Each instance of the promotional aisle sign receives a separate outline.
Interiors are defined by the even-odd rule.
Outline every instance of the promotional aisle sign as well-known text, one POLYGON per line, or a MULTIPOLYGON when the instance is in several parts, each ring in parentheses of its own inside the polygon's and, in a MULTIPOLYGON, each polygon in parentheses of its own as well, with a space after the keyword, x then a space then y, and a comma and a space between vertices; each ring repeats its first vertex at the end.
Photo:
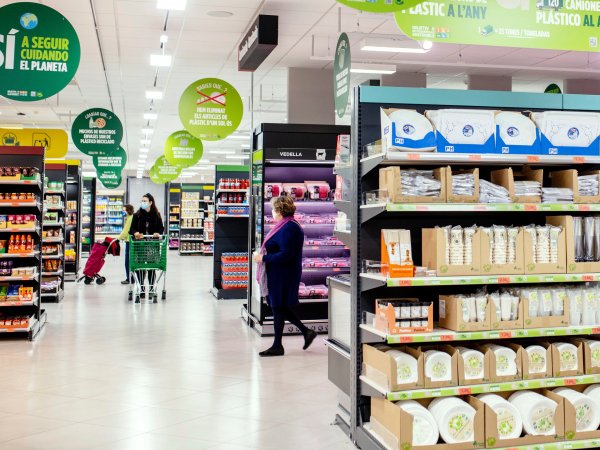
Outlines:
POLYGON ((121 146, 112 156, 93 156, 93 163, 98 175, 99 180, 103 177, 107 179, 111 177, 111 175, 115 175, 120 179, 122 175, 122 171, 125 167, 127 163, 127 155, 125 150, 121 146))
POLYGON ((194 137, 188 132, 184 130, 181 130, 170 135, 165 142, 164 154, 165 158, 171 165, 184 168, 193 166, 202 158, 203 152, 203 145, 201 140, 194 137))
POLYGON ((351 52, 349 39, 346 33, 342 33, 339 38, 336 48, 334 63, 334 86, 335 106, 338 117, 341 118, 346 114, 350 91, 350 86, 351 52))
POLYGON ((112 171, 102 172, 103 173, 98 172, 98 179, 106 189, 115 189, 119 187, 122 183, 122 179, 121 174, 112 171))
POLYGON ((58 93, 68 85, 76 74, 80 60, 80 43, 76 32, 72 25, 62 14, 47 6, 38 3, 20 2, 0 7, 0 95, 12 100, 28 102, 46 99, 58 93))
POLYGON ((204 78, 193 83, 184 91, 179 104, 179 115, 184 128, 194 136, 202 140, 211 141, 223 140, 237 130, 243 117, 243 101, 237 90, 230 84, 225 81, 214 78, 204 78))
POLYGON ((402 10, 410 6, 412 6, 423 1, 424 0, 336 0, 341 4, 357 10, 378 13, 390 13, 402 10))
POLYGON ((0 145, 12 147, 44 147, 46 150, 45 157, 52 159, 60 159, 65 157, 68 151, 68 135, 65 130, 53 129, 27 129, 17 130, 0 128, 0 145))
POLYGON ((85 111, 76 118, 72 126, 72 138, 75 145, 81 152, 90 156, 109 156, 115 153, 120 147, 123 135, 123 127, 121 121, 113 112, 100 108, 94 108, 85 111))
POLYGON ((163 181, 156 173, 156 169, 153 165, 149 171, 149 176, 152 182, 153 182, 156 184, 165 184, 166 182, 167 181, 163 181))
POLYGON ((160 156, 156 161, 153 167, 155 175, 164 182, 169 182, 174 180, 178 178, 181 172, 181 168, 170 164, 168 162, 164 156, 160 156))
POLYGON ((449 0, 444 2, 425 2, 395 14, 397 25, 409 37, 416 40, 425 40, 458 44, 470 44, 575 51, 600 51, 599 41, 600 14, 595 1, 570 2, 561 0, 494 0, 486 2, 466 3, 461 0, 449 0))

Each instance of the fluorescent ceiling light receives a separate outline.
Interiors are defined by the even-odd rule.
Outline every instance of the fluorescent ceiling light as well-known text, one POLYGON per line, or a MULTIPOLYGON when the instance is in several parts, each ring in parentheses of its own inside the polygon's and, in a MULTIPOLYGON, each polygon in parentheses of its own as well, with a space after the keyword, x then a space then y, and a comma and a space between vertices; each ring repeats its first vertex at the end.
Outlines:
POLYGON ((135 177, 138 179, 142 179, 143 177, 143 176, 139 174, 135 177))
POLYGON ((219 155, 224 155, 235 154, 235 151, 233 150, 210 150, 206 153, 210 154, 219 155))
POLYGON ((163 92, 159 90, 147 90, 146 93, 146 98, 149 99, 155 100, 159 100, 163 98, 163 92))
POLYGON ((404 53, 412 53, 421 54, 429 52, 433 45, 432 41, 423 41, 423 43, 417 42, 419 41, 407 40, 403 41, 391 39, 379 39, 367 38, 360 42, 360 48, 364 51, 381 52, 404 53))
POLYGON ((394 74, 396 71, 396 65, 376 64, 353 64, 351 67, 351 73, 368 74, 394 74))
POLYGON ((157 9, 179 10, 181 11, 186 9, 187 1, 188 0, 158 0, 157 3, 157 9))
POLYGON ((151 140, 147 139, 143 139, 139 142, 143 145, 149 145, 151 144, 151 140))
POLYGON ((155 131, 151 128, 143 128, 142 131, 142 133, 149 135, 149 134, 153 134, 154 132, 155 131))
POLYGON ((138 159, 140 162, 148 160, 147 159, 147 155, 143 154, 139 155, 138 159))
POLYGON ((168 35, 164 34, 163 33, 160 37, 160 41, 162 44, 166 44, 167 43, 169 38, 168 39, 168 35))
POLYGON ((158 116, 158 114, 148 112, 150 113, 144 113, 143 118, 144 116, 144 120, 157 120, 158 116))
POLYGON ((171 66, 172 62, 172 56, 170 55, 156 54, 151 54, 150 57, 150 64, 151 66, 160 67, 167 67, 171 66))
POLYGON ((143 153, 149 153, 150 149, 146 148, 140 148, 140 152, 143 153))
POLYGON ((243 140, 247 140, 249 139, 249 135, 231 135, 226 139, 243 140))
POLYGON ((241 149, 248 149, 248 150, 250 149, 250 145, 248 144, 242 144, 241 147, 241 149))

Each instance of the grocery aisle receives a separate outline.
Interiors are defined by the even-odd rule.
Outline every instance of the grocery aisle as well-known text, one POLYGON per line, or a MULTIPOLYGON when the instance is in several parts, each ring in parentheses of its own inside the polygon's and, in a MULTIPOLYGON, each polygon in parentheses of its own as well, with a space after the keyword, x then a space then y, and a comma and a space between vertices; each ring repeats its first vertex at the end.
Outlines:
POLYGON ((269 338, 262 340, 239 320, 241 301, 216 302, 209 292, 212 261, 208 258, 178 256, 172 251, 169 255, 169 299, 166 304, 134 306, 126 301, 126 287, 121 286, 122 260, 108 258, 104 273, 108 279, 106 286, 90 286, 67 284, 65 300, 60 304, 47 306, 49 322, 39 339, 33 344, 24 340, 0 341, 0 450, 45 449, 115 449, 208 449, 231 450, 250 448, 263 449, 342 449, 353 447, 337 427, 331 426, 336 402, 334 389, 327 379, 326 349, 319 338, 307 353, 301 350, 302 338, 287 338, 285 358, 259 359, 256 352, 270 344, 269 338))

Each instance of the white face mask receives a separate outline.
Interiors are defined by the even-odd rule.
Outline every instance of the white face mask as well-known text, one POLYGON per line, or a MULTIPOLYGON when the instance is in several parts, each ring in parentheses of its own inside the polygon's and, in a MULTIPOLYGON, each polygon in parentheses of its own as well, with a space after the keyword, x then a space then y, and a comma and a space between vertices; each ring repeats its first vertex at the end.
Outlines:
POLYGON ((273 219, 277 219, 278 216, 275 210, 273 208, 272 213, 272 215, 273 219))

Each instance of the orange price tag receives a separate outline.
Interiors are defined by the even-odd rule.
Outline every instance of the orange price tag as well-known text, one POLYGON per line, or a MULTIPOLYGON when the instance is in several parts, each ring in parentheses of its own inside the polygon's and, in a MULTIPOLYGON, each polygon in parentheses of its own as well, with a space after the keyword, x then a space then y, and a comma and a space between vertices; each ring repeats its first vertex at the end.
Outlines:
POLYGON ((575 156, 577 157, 573 157, 573 163, 578 164, 584 164, 585 162, 585 157, 579 156, 575 156))
POLYGON ((411 287, 412 285, 412 281, 409 279, 401 279, 399 282, 399 286, 402 287, 411 287))
POLYGON ((535 155, 528 155, 527 157, 527 161, 531 163, 536 163, 540 161, 540 157, 535 155))
POLYGON ((459 395, 469 395, 472 393, 472 389, 468 387, 462 387, 464 388, 459 388, 458 393, 459 391, 459 395))
POLYGON ((590 210, 590 206, 588 205, 579 205, 578 209, 580 210, 578 211, 589 212, 590 210))
POLYGON ((418 205, 416 208, 417 211, 429 211, 429 207, 424 205, 418 205))
POLYGON ((474 155, 469 155, 469 160, 476 161, 480 161, 482 160, 482 156, 480 155, 476 155, 476 154, 474 155))
POLYGON ((510 277, 498 277, 498 283, 501 284, 509 284, 511 281, 510 277))
POLYGON ((452 335, 442 335, 441 338, 442 341, 451 341, 452 339, 452 335))
POLYGON ((592 330, 592 334, 600 334, 600 328, 593 328, 592 330))
POLYGON ((400 336, 400 343, 404 344, 407 343, 412 343, 413 341, 413 337, 411 336, 400 336))
POLYGON ((586 282, 593 282, 594 280, 594 276, 592 275, 583 275, 582 278, 583 281, 586 282))
POLYGON ((512 337, 512 332, 508 331, 502 331, 504 332, 500 332, 500 338, 503 339, 508 339, 512 337))
POLYGON ((407 156, 408 159, 411 160, 419 160, 421 159, 421 155, 419 154, 413 154, 409 153, 407 156))
POLYGON ((531 204, 526 204, 525 207, 525 211, 529 212, 536 211, 537 211, 537 205, 531 204))
POLYGON ((568 386, 572 386, 577 384, 577 380, 573 378, 569 378, 565 379, 565 385, 568 386))

